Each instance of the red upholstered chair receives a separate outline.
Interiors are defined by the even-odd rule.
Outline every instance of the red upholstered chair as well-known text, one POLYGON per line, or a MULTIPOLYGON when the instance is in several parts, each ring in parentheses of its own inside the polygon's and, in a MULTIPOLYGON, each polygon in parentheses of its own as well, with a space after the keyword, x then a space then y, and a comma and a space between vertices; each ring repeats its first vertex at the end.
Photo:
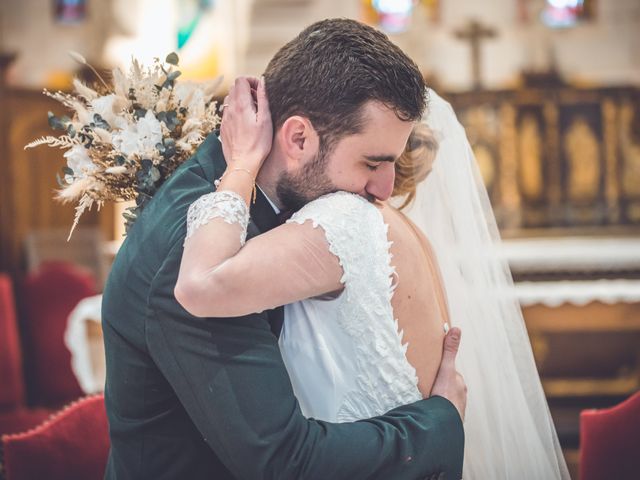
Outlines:
POLYGON ((21 406, 11 410, 0 412, 0 435, 22 432, 32 428, 38 425, 48 418, 52 414, 53 410, 42 408, 30 408, 21 406))
POLYGON ((0 377, 1 381, 0 388, 0 434, 22 431, 29 429, 40 423, 52 413, 45 409, 29 409, 24 406, 25 396, 25 390, 22 365, 22 356, 16 315, 14 295, 11 280, 8 275, 0 273, 0 377))
POLYGON ((607 409, 582 411, 580 417, 580 480, 635 480, 640 478, 640 391, 617 406, 607 409))
POLYGON ((27 387, 30 403, 41 405, 61 405, 81 396, 83 393, 71 368, 71 355, 64 342, 64 335, 69 315, 81 299, 97 294, 93 274, 62 261, 43 264, 39 270, 28 275, 24 282, 20 297, 25 349, 27 387))
POLYGON ((45 478, 49 480, 82 480, 103 479, 109 448, 108 427, 103 394, 83 398, 66 407, 39 426, 27 432, 2 436, 3 467, 7 480, 28 480, 45 478))
POLYGON ((0 376, 2 383, 0 390, 0 411, 9 410, 22 405, 25 399, 25 394, 22 365, 22 358, 15 306, 15 302, 11 279, 8 275, 0 273, 0 376))

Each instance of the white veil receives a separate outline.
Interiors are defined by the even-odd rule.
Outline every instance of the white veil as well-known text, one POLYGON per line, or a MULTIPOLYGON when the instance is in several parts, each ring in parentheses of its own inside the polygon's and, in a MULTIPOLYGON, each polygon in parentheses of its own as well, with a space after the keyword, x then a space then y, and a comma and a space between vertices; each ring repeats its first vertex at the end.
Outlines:
POLYGON ((430 89, 428 112, 423 120, 437 136, 439 146, 432 172, 418 187, 415 200, 404 211, 430 240, 436 253, 448 299, 451 323, 462 329, 462 341, 456 363, 468 386, 468 397, 465 422, 466 440, 464 474, 465 480, 505 479, 532 480, 568 479, 569 475, 538 375, 520 307, 515 296, 511 274, 506 262, 497 255, 500 239, 490 202, 465 133, 450 105, 430 89))

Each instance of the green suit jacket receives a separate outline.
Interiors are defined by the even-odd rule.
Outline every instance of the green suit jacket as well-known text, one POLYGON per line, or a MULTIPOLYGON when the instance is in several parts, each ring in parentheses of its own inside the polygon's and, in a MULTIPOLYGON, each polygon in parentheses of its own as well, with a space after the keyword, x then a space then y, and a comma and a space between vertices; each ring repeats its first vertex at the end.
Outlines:
MULTIPOLYGON (((186 213, 191 202, 214 189, 213 180, 221 176, 226 166, 217 136, 210 135, 195 154, 163 185, 135 223, 117 255, 104 292, 102 314, 107 363, 105 398, 110 427, 111 447, 105 478, 254 479, 380 479, 461 478, 464 436, 461 420, 452 403, 439 396, 395 409, 386 415, 353 423, 332 424, 302 417, 278 348, 276 335, 282 322, 282 308, 234 319, 204 319, 193 317, 178 304, 173 293, 179 269, 186 230, 186 213)), ((261 193, 252 208, 248 237, 254 236, 277 225, 276 216, 261 193)))

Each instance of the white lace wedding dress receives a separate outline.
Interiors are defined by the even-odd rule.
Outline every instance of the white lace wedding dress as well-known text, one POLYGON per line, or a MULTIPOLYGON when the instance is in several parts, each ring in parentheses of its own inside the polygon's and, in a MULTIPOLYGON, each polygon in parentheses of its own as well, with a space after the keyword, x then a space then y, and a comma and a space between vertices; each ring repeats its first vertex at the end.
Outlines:
POLYGON ((387 237, 387 228, 378 209, 359 196, 343 192, 337 192, 317 199, 296 212, 289 222, 303 223, 309 221, 323 229, 331 252, 338 257, 344 272, 342 279, 344 290, 334 299, 314 298, 301 301, 285 306, 285 320, 279 342, 283 357, 303 413, 308 417, 335 422, 345 422, 381 415, 398 406, 422 399, 417 386, 418 381, 415 370, 405 358, 406 348, 391 306, 393 270, 387 237))
MULTIPOLYGON (((408 346, 403 343, 391 305, 394 278, 386 226, 378 209, 360 197, 339 191, 311 202, 293 216, 290 222, 304 223, 308 221, 323 229, 331 252, 338 257, 344 272, 342 279, 345 288, 337 297, 305 299, 285 306, 285 318, 279 344, 297 399, 305 416, 333 422, 349 422, 381 415, 398 406, 421 399, 416 372, 404 356, 408 346)), ((569 478, 553 433, 546 438, 536 431, 535 420, 539 415, 523 406, 515 395, 521 387, 520 380, 502 375, 497 364, 492 372, 467 368, 470 361, 489 368, 493 357, 487 350, 495 347, 475 336, 466 336, 467 351, 460 363, 473 378, 464 377, 473 390, 468 397, 475 403, 467 408, 464 478, 472 480, 508 480, 512 479, 547 480, 569 478), (492 384, 495 372, 511 384, 502 388, 515 394, 508 398, 494 397, 482 386, 486 381, 492 384)), ((449 300, 461 305, 467 301, 463 296, 449 300)), ((510 370, 510 358, 504 357, 505 369, 510 370)), ((524 377, 532 385, 537 378, 524 377)))

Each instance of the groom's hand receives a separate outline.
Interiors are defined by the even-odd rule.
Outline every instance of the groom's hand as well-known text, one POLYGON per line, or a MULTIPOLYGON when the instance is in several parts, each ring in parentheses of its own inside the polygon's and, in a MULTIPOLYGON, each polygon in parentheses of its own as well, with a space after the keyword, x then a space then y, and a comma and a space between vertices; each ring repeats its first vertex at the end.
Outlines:
POLYGON ((466 407, 467 388, 462 375, 456 371, 455 360, 459 347, 461 335, 461 330, 456 327, 452 327, 445 337, 442 359, 431 393, 432 396, 439 395, 451 401, 458 411, 463 421, 466 407))

